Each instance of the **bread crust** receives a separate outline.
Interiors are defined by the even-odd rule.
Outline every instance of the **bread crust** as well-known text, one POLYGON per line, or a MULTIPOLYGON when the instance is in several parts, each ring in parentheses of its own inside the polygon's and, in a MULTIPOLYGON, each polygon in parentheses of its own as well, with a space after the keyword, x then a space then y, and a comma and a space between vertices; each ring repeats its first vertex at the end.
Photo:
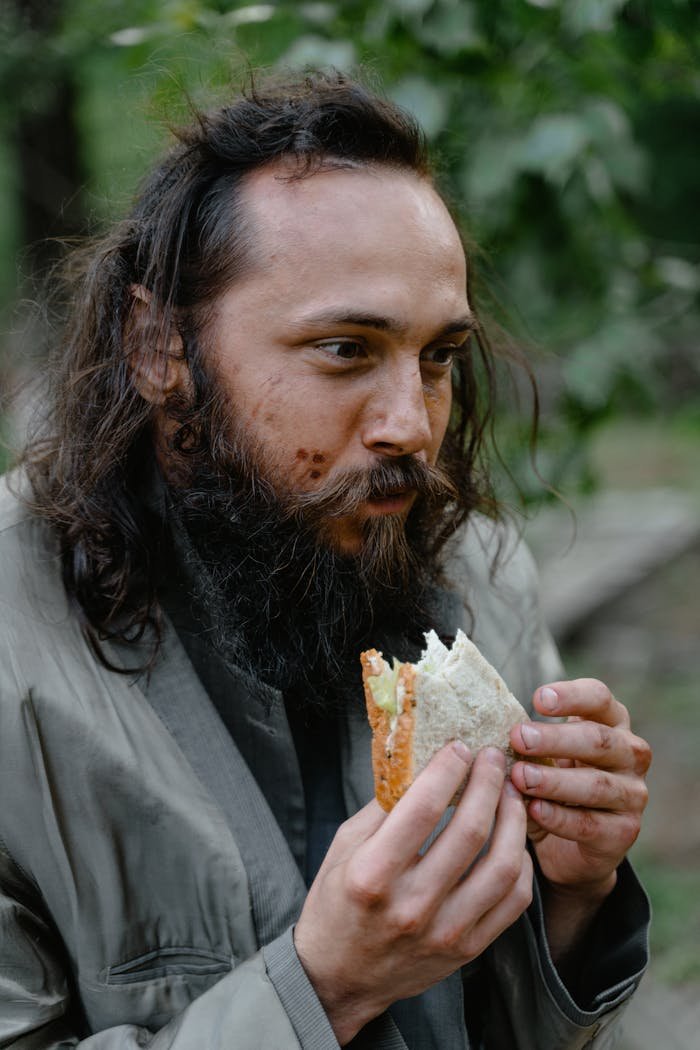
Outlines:
POLYGON ((372 763, 377 801, 386 812, 390 811, 412 783, 414 778, 413 755, 414 716, 415 700, 414 696, 415 668, 406 662, 400 665, 397 681, 397 688, 403 689, 403 708, 391 733, 391 715, 376 704, 368 680, 375 675, 374 667, 383 658, 374 648, 361 653, 364 692, 368 717, 372 732, 372 763))

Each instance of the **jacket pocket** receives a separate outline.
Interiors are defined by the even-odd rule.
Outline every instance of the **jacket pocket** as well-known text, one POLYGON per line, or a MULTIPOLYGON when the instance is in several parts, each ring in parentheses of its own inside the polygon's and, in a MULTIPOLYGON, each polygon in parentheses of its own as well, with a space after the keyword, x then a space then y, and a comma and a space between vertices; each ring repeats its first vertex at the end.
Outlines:
POLYGON ((107 967, 105 982, 112 985, 122 985, 180 975, 201 976, 224 974, 233 968, 234 962, 233 957, 203 949, 199 949, 187 946, 172 946, 159 948, 118 964, 107 967))

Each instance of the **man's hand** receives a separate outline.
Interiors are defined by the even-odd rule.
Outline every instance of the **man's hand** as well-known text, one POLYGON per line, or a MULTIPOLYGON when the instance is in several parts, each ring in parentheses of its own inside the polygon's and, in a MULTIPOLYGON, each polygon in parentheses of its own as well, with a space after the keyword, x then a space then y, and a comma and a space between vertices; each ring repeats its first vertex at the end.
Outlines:
POLYGON ((448 825, 422 856, 420 849, 439 821, 468 770, 469 752, 461 743, 443 747, 388 816, 374 801, 341 826, 312 886, 295 931, 295 948, 328 1016, 340 1045, 347 1043, 362 1026, 398 999, 418 994, 475 957, 520 916, 531 900, 532 867, 526 849, 526 812, 520 795, 504 777, 504 758, 500 752, 489 748, 476 757, 468 785, 448 825), (478 856, 493 833, 487 854, 478 856))
POLYGON ((532 799, 528 804, 529 830, 543 874, 548 881, 545 904, 548 935, 555 960, 571 951, 598 907, 616 885, 616 869, 637 837, 648 794, 644 779, 652 758, 649 745, 631 732, 628 712, 603 683, 589 678, 541 687, 534 695, 535 708, 546 716, 566 716, 568 721, 560 723, 527 723, 513 728, 510 741, 517 752, 534 757, 550 756, 557 764, 551 767, 518 761, 511 774, 515 786, 532 799))

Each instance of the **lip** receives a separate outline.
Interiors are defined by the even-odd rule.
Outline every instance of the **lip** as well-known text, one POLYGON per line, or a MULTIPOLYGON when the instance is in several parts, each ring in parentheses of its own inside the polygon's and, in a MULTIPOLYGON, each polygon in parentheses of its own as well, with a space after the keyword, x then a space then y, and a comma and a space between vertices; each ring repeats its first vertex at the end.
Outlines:
POLYGON ((392 514, 398 514, 407 511, 410 507, 415 497, 414 490, 402 490, 382 497, 368 499, 365 505, 367 509, 369 516, 378 516, 392 514))

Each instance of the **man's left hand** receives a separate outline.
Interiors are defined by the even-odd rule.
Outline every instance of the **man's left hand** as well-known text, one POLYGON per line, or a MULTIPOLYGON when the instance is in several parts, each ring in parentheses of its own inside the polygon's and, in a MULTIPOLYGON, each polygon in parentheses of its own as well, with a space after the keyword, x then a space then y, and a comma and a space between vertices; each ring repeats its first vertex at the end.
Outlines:
POLYGON ((516 751, 531 758, 548 757, 555 761, 553 767, 522 761, 516 763, 511 774, 515 786, 529 798, 529 829, 543 874, 555 895, 587 901, 596 907, 615 887, 616 869, 637 837, 648 794, 644 779, 651 760, 650 746, 631 731, 628 711, 602 682, 588 678, 542 686, 534 695, 535 709, 543 715, 567 717, 565 722, 531 722, 513 727, 510 741, 516 751))

